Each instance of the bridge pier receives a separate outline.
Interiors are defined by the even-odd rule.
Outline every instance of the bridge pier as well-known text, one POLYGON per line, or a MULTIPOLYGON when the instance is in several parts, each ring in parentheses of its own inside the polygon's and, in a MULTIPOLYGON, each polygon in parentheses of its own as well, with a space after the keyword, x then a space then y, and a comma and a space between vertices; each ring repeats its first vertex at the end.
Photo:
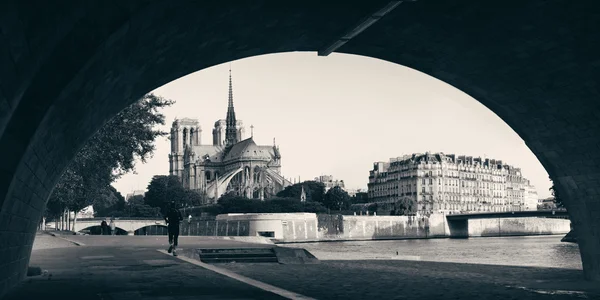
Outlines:
POLYGON ((449 234, 451 238, 468 238, 469 236, 469 232, 468 219, 464 219, 460 220, 448 220, 447 223, 448 221, 449 234))
POLYGON ((516 236, 535 235, 558 234, 565 234, 569 232, 571 228, 571 224, 569 220, 560 217, 567 215, 566 211, 520 211, 518 212, 500 212, 473 213, 446 215, 449 234, 450 238, 461 238, 487 236, 516 236))
POLYGON ((130 236, 136 235, 135 234, 135 232, 133 231, 127 231, 127 235, 130 236))
POLYGON ((569 212, 573 232, 576 233, 576 237, 580 252, 585 280, 600 282, 600 217, 598 214, 600 210, 599 200, 594 196, 589 196, 585 195, 581 192, 575 193, 571 190, 566 190, 574 194, 564 193, 563 200, 569 212), (564 197, 570 200, 565 202, 564 197))

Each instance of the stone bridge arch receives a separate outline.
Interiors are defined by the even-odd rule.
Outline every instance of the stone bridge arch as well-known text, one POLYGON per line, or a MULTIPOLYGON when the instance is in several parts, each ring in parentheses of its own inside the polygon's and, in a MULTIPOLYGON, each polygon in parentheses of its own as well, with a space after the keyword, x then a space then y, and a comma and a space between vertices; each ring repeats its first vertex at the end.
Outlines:
POLYGON ((166 225, 155 224, 153 225, 148 225, 143 227, 137 228, 139 229, 134 230, 133 235, 167 235, 168 233, 168 226, 166 225))
POLYGON ((49 2, 37 2, 35 9, 14 0, 1 4, 0 25, 3 29, 0 46, 1 77, 0 108, 0 155, 4 160, 0 173, 0 228, 8 239, 18 240, 19 259, 0 258, 0 265, 6 272, 0 278, 0 286, 12 286, 24 276, 37 226, 45 204, 57 180, 83 142, 119 111, 148 92, 186 74, 229 61, 256 55, 293 51, 327 51, 329 45, 342 45, 335 51, 376 58, 404 65, 437 78, 469 94, 493 111, 519 134, 549 173, 563 197, 578 235, 585 277, 600 282, 600 150, 600 82, 600 69, 597 56, 600 50, 599 2, 594 0, 534 0, 511 2, 423 0, 403 3, 360 34, 354 36, 352 29, 371 12, 376 12, 386 5, 388 1, 367 1, 341 6, 335 3, 307 2, 292 4, 285 2, 219 3, 195 1, 167 1, 137 2, 117 7, 105 1, 91 0, 56 6, 49 2))
MULTIPOLYGON (((142 228, 152 226, 161 226, 166 227, 164 220, 160 219, 120 219, 116 218, 115 221, 115 228, 122 230, 125 234, 130 235, 134 235, 135 232, 142 228)), ((102 219, 86 219, 78 220, 75 225, 75 232, 81 232, 86 229, 91 228, 99 227, 102 219)))
MULTIPOLYGON (((101 235, 101 226, 99 225, 91 225, 86 227, 76 231, 76 232, 81 233, 93 235, 101 235)), ((115 227, 115 231, 116 231, 115 235, 128 235, 129 233, 124 229, 119 227, 115 227)))

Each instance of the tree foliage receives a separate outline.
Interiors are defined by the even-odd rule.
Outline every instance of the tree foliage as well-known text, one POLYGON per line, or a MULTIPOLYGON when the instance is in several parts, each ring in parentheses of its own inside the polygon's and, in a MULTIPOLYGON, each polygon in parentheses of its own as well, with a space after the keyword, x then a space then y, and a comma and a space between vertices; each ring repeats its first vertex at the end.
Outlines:
POLYGON ((340 187, 336 186, 329 189, 324 197, 323 205, 328 208, 332 210, 340 210, 349 208, 351 203, 351 199, 347 192, 340 187))
POLYGON ((263 201, 256 199, 249 199, 244 197, 228 194, 227 194, 218 199, 217 205, 212 206, 209 210, 208 206, 206 211, 210 210, 212 214, 239 213, 282 213, 305 212, 321 213, 328 211, 321 203, 315 202, 302 202, 298 199, 277 197, 267 199, 263 201))
POLYGON ((173 104, 174 102, 152 94, 148 94, 138 101, 118 114, 110 120, 95 134, 88 140, 69 165, 57 183, 49 200, 47 214, 51 216, 57 215, 66 209, 77 211, 93 203, 95 198, 99 201, 107 201, 106 197, 116 197, 115 195, 110 196, 110 184, 124 174, 135 170, 136 159, 140 159, 144 164, 151 155, 155 149, 154 140, 161 136, 166 136, 168 133, 155 129, 156 125, 165 125, 165 117, 158 110, 173 104))
POLYGON ((114 212, 119 211, 123 211, 126 205, 124 197, 113 187, 109 186, 93 200, 93 206, 94 212, 96 217, 110 217, 114 212))
POLYGON ((144 203, 149 206, 158 208, 164 210, 169 202, 174 201, 178 207, 187 207, 198 206, 204 203, 204 196, 194 191, 188 190, 183 187, 178 177, 173 175, 166 176, 164 175, 158 175, 153 177, 147 189, 147 191, 144 197, 144 203))
POLYGON ((289 198, 300 199, 302 188, 304 188, 305 193, 307 202, 313 201, 314 202, 323 202, 324 198, 325 190, 325 186, 323 183, 315 181, 305 181, 301 183, 297 183, 287 187, 283 190, 279 192, 276 196, 282 198, 289 198))
POLYGON ((390 215, 415 215, 417 211, 417 204, 416 200, 410 197, 404 197, 394 203, 393 206, 392 210, 390 211, 390 215))
POLYGON ((100 201, 95 201, 94 206, 95 216, 98 217, 160 217, 160 209, 151 207, 144 203, 144 196, 140 195, 136 195, 130 198, 126 201, 118 192, 114 191, 118 197, 105 197, 100 201))
POLYGON ((559 193, 555 187, 555 186, 554 182, 553 184, 549 190, 550 190, 552 195, 554 198, 554 202, 557 208, 563 208, 565 207, 562 199, 559 193))

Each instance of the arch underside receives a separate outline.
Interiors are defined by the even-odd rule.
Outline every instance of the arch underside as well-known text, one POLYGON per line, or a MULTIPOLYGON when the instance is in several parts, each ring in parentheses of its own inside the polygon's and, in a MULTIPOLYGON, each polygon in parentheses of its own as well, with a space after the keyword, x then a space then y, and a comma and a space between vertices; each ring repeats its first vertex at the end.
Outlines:
MULTIPOLYGON (((341 7, 333 3, 244 2, 174 1, 131 2, 116 9, 104 1, 89 0, 57 6, 51 1, 37 1, 35 9, 24 5, 3 5, 0 16, 3 32, 0 44, 1 85, 0 96, 0 155, 4 162, 0 171, 0 229, 7 240, 21 241, 10 250, 19 252, 18 259, 1 258, 0 288, 14 286, 25 274, 36 229, 50 193, 64 170, 85 141, 113 116, 148 92, 184 75, 225 62, 256 55, 293 51, 318 51, 337 40, 370 12, 380 10, 388 1, 362 1, 341 7)), ((600 137, 600 66, 597 61, 600 50, 600 2, 591 0, 461 1, 426 0, 405 2, 337 50, 341 52, 372 57, 403 65, 433 76, 467 93, 498 115, 522 138, 551 176, 566 205, 577 234, 586 278, 600 281, 600 137)), ((0 250, 8 251, 8 243, 2 243, 0 250)))

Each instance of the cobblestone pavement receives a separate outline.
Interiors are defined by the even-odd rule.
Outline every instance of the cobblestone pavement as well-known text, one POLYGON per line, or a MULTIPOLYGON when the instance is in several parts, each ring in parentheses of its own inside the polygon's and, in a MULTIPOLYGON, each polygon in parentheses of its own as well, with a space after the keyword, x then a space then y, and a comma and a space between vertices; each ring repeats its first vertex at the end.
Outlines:
POLYGON ((78 299, 102 300, 139 299, 165 300, 210 299, 285 299, 278 296, 213 272, 165 255, 153 249, 138 248, 134 245, 125 247, 89 247, 85 246, 37 250, 32 253, 31 265, 36 265, 49 272, 47 275, 29 277, 6 296, 6 300, 41 299, 59 299, 63 300, 78 299))
POLYGON ((324 261, 316 265, 238 264, 224 264, 219 266, 242 275, 297 293, 320 299, 600 299, 600 291, 589 284, 585 286, 587 294, 564 292, 581 283, 582 272, 578 270, 463 264, 414 261, 391 261, 373 260, 371 261, 324 261))

